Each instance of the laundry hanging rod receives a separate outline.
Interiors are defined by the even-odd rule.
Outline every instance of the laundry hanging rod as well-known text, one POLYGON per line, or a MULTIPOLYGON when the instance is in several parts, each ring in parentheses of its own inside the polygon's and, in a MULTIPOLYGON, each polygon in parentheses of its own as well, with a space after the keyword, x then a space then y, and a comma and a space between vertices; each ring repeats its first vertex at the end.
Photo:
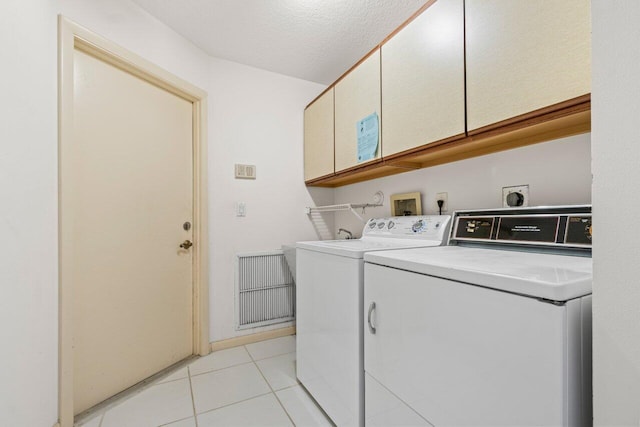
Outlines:
POLYGON ((356 212, 356 209, 362 209, 362 213, 364 213, 366 208, 371 207, 378 207, 383 206, 384 194, 379 191, 374 194, 374 203, 353 204, 351 203, 331 205, 320 206, 312 207, 305 207, 305 214, 310 215, 313 213, 318 213, 342 211, 351 211, 360 221, 365 222, 361 215, 356 212))

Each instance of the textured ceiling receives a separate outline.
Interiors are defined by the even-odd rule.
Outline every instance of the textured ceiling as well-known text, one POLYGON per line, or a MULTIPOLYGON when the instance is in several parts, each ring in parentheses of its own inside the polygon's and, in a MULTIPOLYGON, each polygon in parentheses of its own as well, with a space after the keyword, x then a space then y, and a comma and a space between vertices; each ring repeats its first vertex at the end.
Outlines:
POLYGON ((156 0, 133 0, 138 5, 213 56, 303 79, 326 84, 332 83, 336 79, 423 5, 428 0, 156 0))

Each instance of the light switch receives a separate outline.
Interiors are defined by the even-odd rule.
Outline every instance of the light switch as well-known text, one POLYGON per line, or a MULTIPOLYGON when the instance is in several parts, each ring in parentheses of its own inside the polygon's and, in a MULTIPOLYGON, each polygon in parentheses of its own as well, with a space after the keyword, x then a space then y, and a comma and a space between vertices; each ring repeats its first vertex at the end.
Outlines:
POLYGON ((245 202, 237 202, 236 205, 236 216, 239 217, 245 217, 246 215, 246 206, 245 202))

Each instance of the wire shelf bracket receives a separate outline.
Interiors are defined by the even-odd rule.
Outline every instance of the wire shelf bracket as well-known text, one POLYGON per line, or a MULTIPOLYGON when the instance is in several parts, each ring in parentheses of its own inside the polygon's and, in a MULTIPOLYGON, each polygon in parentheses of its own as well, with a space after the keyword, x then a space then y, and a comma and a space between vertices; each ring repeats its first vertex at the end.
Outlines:
POLYGON ((366 213, 365 212, 366 208, 373 207, 378 207, 383 206, 383 201, 384 197, 381 192, 377 192, 374 196, 374 203, 354 204, 349 203, 345 204, 327 205, 323 206, 311 207, 306 207, 304 212, 308 215, 315 213, 319 213, 343 211, 351 211, 360 221, 365 222, 361 215, 355 209, 362 209, 362 214, 366 213))

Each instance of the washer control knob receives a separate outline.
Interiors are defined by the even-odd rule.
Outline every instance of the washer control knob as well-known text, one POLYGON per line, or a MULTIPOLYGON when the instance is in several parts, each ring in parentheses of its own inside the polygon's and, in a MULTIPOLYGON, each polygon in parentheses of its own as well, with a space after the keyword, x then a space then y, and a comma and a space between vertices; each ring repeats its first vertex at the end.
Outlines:
POLYGON ((388 229, 390 229, 394 228, 395 224, 392 220, 390 220, 387 225, 388 229))
POLYGON ((417 233, 417 232, 421 231, 424 225, 424 224, 423 220, 419 220, 412 225, 412 231, 417 233))
POLYGON ((379 229, 383 229, 385 225, 384 221, 382 221, 377 224, 378 228, 379 229))
POLYGON ((369 224, 369 228, 372 229, 373 229, 376 227, 376 223, 375 220, 371 220, 369 224))

